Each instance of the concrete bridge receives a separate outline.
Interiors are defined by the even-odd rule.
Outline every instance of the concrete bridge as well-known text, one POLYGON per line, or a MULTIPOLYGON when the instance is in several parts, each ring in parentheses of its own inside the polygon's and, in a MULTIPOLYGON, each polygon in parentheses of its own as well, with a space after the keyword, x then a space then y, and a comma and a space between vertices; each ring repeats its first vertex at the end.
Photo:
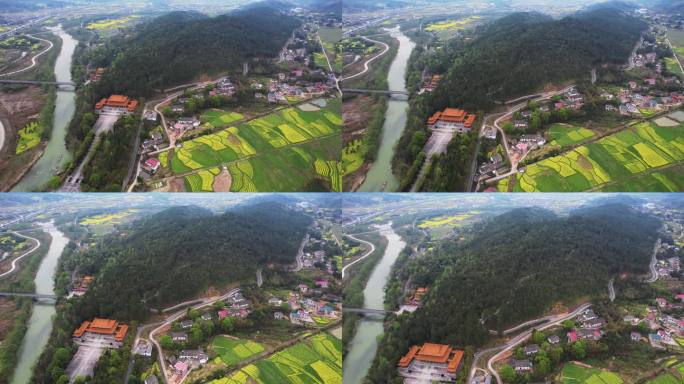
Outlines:
POLYGON ((343 306, 343 313, 353 313, 371 316, 383 316, 390 313, 394 313, 390 311, 376 309, 358 308, 344 308, 343 306))
POLYGON ((406 91, 400 91, 382 90, 360 89, 351 88, 347 88, 341 90, 344 95, 344 93, 367 94, 378 94, 387 95, 391 97, 399 96, 403 96, 407 98, 409 97, 409 93, 406 91))
POLYGON ((37 85, 54 85, 60 87, 71 87, 74 89, 76 88, 76 84, 72 82, 66 82, 48 81, 26 80, 18 80, 4 79, 0 80, 0 84, 14 84, 37 85))
POLYGON ((10 292, 0 292, 0 297, 28 297, 36 299, 49 299, 56 300, 59 298, 55 295, 41 294, 32 293, 10 292))

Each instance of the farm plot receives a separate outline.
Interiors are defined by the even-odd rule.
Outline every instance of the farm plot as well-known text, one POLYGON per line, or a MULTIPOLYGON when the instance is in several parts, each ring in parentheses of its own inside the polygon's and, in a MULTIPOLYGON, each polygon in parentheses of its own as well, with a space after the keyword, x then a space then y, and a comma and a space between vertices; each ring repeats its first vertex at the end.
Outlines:
POLYGON ((242 384, 255 382, 260 384, 279 383, 318 384, 342 384, 342 364, 341 341, 329 334, 321 334, 312 337, 305 341, 294 345, 265 359, 245 367, 230 377, 214 380, 210 384, 242 384))
MULTIPOLYGON (((333 135, 340 132, 342 120, 339 116, 339 101, 332 101, 324 108, 318 111, 303 111, 296 108, 288 108, 274 113, 216 133, 200 137, 183 143, 182 148, 176 149, 170 163, 172 172, 178 174, 231 162, 257 155, 265 151, 302 143, 326 136, 333 135)), ((220 115, 215 119, 223 119, 220 115)))
POLYGON ((564 365, 561 375, 561 383, 566 384, 622 384, 623 380, 616 374, 612 372, 595 368, 587 368, 572 363, 564 365))
POLYGON ((186 188, 186 191, 197 192, 212 192, 214 189, 214 181, 216 176, 220 173, 220 169, 217 167, 206 169, 201 170, 196 173, 185 176, 184 180, 186 188))
POLYGON ((20 154, 30 149, 35 147, 40 144, 43 131, 42 125, 37 122, 31 122, 23 128, 18 131, 19 139, 16 148, 16 154, 20 154))
POLYGON ((232 123, 243 119, 245 115, 235 112, 231 112, 218 109, 212 109, 204 112, 201 116, 201 122, 210 124, 212 127, 216 128, 227 127, 232 123))
POLYGON ((636 177, 641 174, 684 161, 684 124, 677 127, 661 127, 651 123, 641 123, 629 129, 606 137, 594 143, 584 145, 558 156, 542 160, 527 167, 524 173, 516 175, 512 190, 516 192, 563 192, 582 191, 598 187, 610 183, 620 183, 624 180, 636 177))
POLYGON ((552 140, 550 144, 554 146, 566 147, 580 143, 594 136, 594 132, 582 127, 578 127, 564 124, 555 124, 549 128, 548 134, 552 140))
POLYGON ((211 348, 214 352, 215 351, 221 361, 228 366, 232 366, 252 356, 262 352, 266 349, 261 344, 248 340, 234 339, 223 336, 218 336, 212 341, 211 348))

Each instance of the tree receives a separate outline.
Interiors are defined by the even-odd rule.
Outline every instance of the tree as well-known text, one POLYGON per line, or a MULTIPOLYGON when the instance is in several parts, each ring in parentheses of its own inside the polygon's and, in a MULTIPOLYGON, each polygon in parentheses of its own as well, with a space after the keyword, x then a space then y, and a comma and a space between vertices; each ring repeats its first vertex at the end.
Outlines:
POLYGON ((500 375, 503 381, 507 383, 513 383, 516 379, 516 374, 512 366, 508 364, 505 364, 502 368, 500 372, 500 375))
POLYGON ((534 330, 532 337, 533 340, 535 344, 540 345, 541 345, 545 342, 546 338, 546 335, 542 332, 538 330, 534 330))
POLYGON ((199 310, 195 309, 189 309, 187 315, 188 318, 194 321, 200 316, 200 314, 199 310))
POLYGON ((228 333, 232 333, 234 330, 234 324, 233 319, 229 317, 225 317, 221 322, 221 325, 223 332, 228 333))
POLYGON ((572 345, 572 350, 573 356, 578 360, 583 360, 586 356, 586 346, 585 341, 581 340, 572 345))
POLYGON ((551 370, 551 364, 550 360, 544 352, 540 352, 536 357, 535 375, 540 378, 543 378, 547 376, 551 370))
POLYGON ((165 349, 172 349, 174 345, 172 338, 168 335, 163 335, 159 340, 159 342, 162 348, 165 349))

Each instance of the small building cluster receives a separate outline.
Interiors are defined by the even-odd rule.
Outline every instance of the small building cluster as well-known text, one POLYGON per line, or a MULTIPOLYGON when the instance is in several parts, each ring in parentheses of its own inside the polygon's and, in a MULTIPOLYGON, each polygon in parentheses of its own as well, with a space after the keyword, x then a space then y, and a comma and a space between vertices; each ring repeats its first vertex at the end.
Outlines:
POLYGON ((90 73, 89 78, 90 82, 96 82, 100 81, 102 77, 106 71, 106 68, 98 68, 96 69, 90 73))
POLYGON ((423 305, 424 296, 429 292, 429 288, 425 287, 418 287, 412 295, 408 295, 400 307, 398 312, 401 313, 407 312, 411 313, 414 312, 423 305))
POLYGON ((94 280, 94 277, 90 275, 86 275, 84 276, 76 278, 73 283, 73 287, 68 295, 69 298, 75 296, 81 296, 85 294, 94 280))
POLYGON ((464 351, 456 349, 449 345, 430 343, 424 343, 422 346, 414 345, 409 350, 399 361, 398 366, 398 374, 405 378, 405 382, 413 382, 410 380, 420 380, 417 382, 455 382, 457 374, 461 367, 464 356, 464 351))
POLYGON ((597 341, 601 339, 603 335, 602 329, 606 324, 606 320, 597 316, 592 309, 586 309, 577 317, 577 321, 580 325, 567 333, 568 343, 570 344, 580 340, 588 340, 597 341))
POLYGON ((419 95, 420 94, 427 92, 429 93, 434 91, 438 86, 441 80, 441 75, 433 75, 431 76, 427 76, 423 78, 423 83, 419 91, 419 95))

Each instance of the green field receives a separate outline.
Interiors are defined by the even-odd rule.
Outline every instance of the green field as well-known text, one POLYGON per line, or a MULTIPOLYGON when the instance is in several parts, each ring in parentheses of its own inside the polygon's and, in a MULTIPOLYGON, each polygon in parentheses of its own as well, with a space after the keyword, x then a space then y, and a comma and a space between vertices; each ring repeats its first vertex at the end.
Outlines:
POLYGON ((551 139, 550 145, 556 146, 560 146, 561 148, 571 146, 582 142, 594 136, 594 132, 582 127, 571 126, 564 124, 554 124, 548 129, 548 134, 551 139))
POLYGON ((30 149, 35 147, 40 144, 43 131, 42 125, 37 122, 32 122, 28 124, 18 132, 19 136, 18 142, 16 148, 16 154, 20 154, 30 149))
POLYGON ((681 69, 676 59, 672 57, 667 57, 669 58, 665 58, 666 67, 668 72, 672 73, 680 77, 680 78, 684 77, 684 73, 681 72, 681 69))
POLYGON ((307 190, 307 185, 314 179, 325 179, 332 190, 341 191, 341 168, 339 162, 341 147, 340 131, 342 122, 339 113, 340 100, 329 100, 324 108, 318 111, 303 111, 297 108, 287 108, 277 112, 213 134, 203 136, 183 143, 182 148, 176 149, 168 165, 173 173, 192 173, 185 176, 186 191, 212 191, 213 178, 219 173, 218 165, 226 165, 232 177, 231 191, 298 191, 307 190))
POLYGON ((329 334, 321 334, 312 337, 305 341, 294 345, 265 359, 249 365, 243 368, 232 376, 212 381, 211 384, 243 384, 254 382, 261 384, 280 383, 313 384, 342 384, 342 344, 340 340, 329 334))
POLYGON ((343 174, 346 175, 354 172, 360 168, 364 163, 366 154, 368 150, 368 146, 364 140, 358 139, 347 144, 344 148, 342 154, 342 166, 343 174))
POLYGON ((221 128, 229 126, 232 123, 241 120, 245 117, 241 114, 236 112, 232 112, 216 109, 212 109, 202 113, 201 118, 201 122, 211 125, 214 128, 221 128))
POLYGON ((561 375, 561 382, 564 384, 622 384, 623 380, 616 374, 609 371, 593 368, 587 368, 574 364, 569 363, 564 366, 561 375))
POLYGON ((212 342, 211 347, 216 353, 224 364, 231 366, 235 365, 248 358, 264 351, 265 349, 261 344, 248 340, 234 339, 223 336, 217 336, 212 342))
MULTIPOLYGON (((583 191, 603 186, 620 185, 644 176, 643 184, 654 185, 643 173, 658 169, 652 176, 661 181, 663 192, 677 187, 676 183, 667 184, 675 169, 681 172, 681 168, 667 168, 684 161, 684 124, 677 127, 660 127, 651 123, 640 123, 628 129, 606 137, 596 142, 578 147, 559 156, 548 158, 527 166, 525 172, 515 176, 514 192, 566 192, 583 191)), ((508 189, 508 181, 498 183, 500 192, 508 189)))

